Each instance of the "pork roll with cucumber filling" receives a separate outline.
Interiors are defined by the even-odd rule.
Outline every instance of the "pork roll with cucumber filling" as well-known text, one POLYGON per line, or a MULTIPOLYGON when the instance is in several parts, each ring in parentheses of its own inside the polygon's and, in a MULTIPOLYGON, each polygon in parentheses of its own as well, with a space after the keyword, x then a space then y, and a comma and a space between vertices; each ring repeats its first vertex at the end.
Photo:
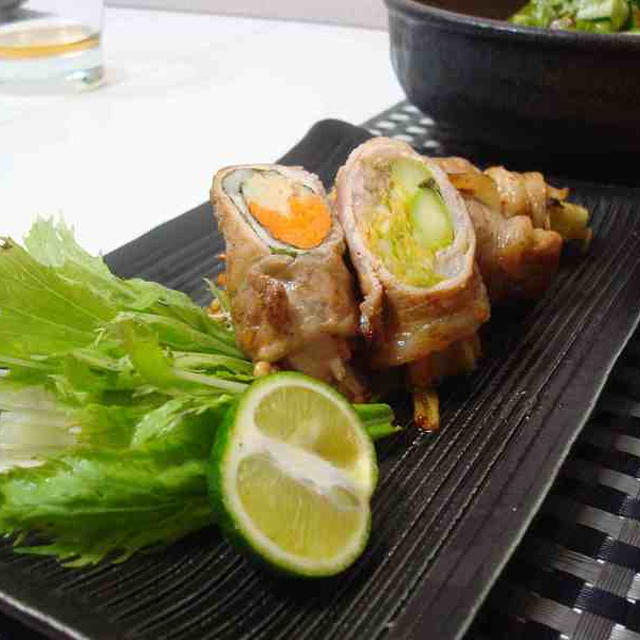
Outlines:
POLYGON ((435 159, 465 199, 475 229, 477 240, 477 262, 492 302, 521 298, 535 299, 541 296, 550 284, 557 270, 563 244, 566 240, 586 250, 591 238, 591 231, 588 227, 589 213, 584 207, 565 201, 569 190, 554 188, 546 183, 542 174, 538 172, 516 173, 497 166, 488 168, 483 172, 463 158, 452 157, 435 159))
POLYGON ((297 370, 334 385, 352 400, 364 400, 364 389, 349 364, 351 353, 349 341, 357 332, 358 316, 351 276, 343 260, 345 248, 343 234, 322 185, 317 177, 301 169, 274 165, 248 165, 225 168, 216 174, 211 191, 212 204, 226 243, 226 288, 230 300, 231 316, 239 348, 257 363, 280 363, 283 367, 297 370))
POLYGON ((433 386, 443 369, 438 363, 448 362, 446 373, 456 373, 473 367, 478 353, 477 330, 489 317, 489 304, 484 285, 475 265, 475 233, 463 200, 436 163, 419 155, 402 141, 375 137, 356 148, 338 174, 335 187, 336 209, 344 230, 352 262, 357 273, 363 297, 361 305, 361 329, 369 344, 372 364, 379 369, 409 364, 410 379, 414 386, 414 400, 417 422, 428 429, 436 428, 438 421, 437 399, 433 386))

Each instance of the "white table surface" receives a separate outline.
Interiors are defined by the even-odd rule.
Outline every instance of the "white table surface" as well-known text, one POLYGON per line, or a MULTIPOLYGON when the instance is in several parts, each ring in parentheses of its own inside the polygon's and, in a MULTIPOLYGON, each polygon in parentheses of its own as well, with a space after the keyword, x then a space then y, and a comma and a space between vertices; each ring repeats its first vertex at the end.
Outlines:
POLYGON ((326 25, 194 14, 107 8, 104 39, 108 84, 94 91, 74 95, 18 96, 0 88, 0 234, 20 239, 36 215, 62 214, 75 227, 81 243, 92 252, 107 252, 206 200, 213 171, 226 164, 273 161, 287 150, 320 118, 335 117, 358 124, 404 97, 390 66, 387 32, 326 25))

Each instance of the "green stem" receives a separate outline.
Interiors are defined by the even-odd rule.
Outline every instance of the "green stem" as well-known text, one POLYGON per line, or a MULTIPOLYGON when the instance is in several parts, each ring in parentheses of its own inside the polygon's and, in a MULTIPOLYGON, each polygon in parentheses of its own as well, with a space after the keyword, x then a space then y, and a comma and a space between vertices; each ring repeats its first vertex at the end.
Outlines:
POLYGON ((401 431, 400 427, 393 425, 393 421, 395 418, 393 411, 389 405, 380 403, 375 404, 354 404, 353 407, 362 422, 365 429, 372 440, 376 441, 401 431))
POLYGON ((173 369, 175 376, 186 381, 193 382, 232 393, 237 394, 244 392, 248 385, 243 383, 212 377, 197 373, 178 370, 174 368, 173 369))

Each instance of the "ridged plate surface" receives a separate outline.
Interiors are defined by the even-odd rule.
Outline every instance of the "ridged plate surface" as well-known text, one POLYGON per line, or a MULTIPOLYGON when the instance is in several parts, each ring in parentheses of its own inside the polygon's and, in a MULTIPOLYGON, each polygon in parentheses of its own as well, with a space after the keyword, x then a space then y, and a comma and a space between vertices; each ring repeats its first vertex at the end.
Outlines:
MULTIPOLYGON (((594 241, 588 256, 566 259, 550 291, 539 302, 496 313, 485 334, 485 356, 475 375, 446 385, 442 393, 442 429, 432 436, 410 428, 380 446, 381 478, 374 501, 371 543, 362 559, 342 577, 321 582, 298 582, 273 577, 253 567, 228 546, 215 529, 203 531, 156 555, 139 556, 120 566, 103 566, 82 571, 61 569, 54 561, 14 555, 8 546, 0 546, 0 607, 56 637, 180 639, 229 638, 455 638, 461 635, 532 518, 595 403, 614 362, 635 327, 640 311, 640 189, 572 183, 574 199, 593 211, 594 241)), ((138 275, 181 289, 204 302, 202 277, 218 270, 215 256, 222 248, 206 204, 107 256, 111 266, 123 276, 138 275)), ((351 148, 370 135, 366 131, 335 121, 319 122, 283 161, 303 165, 329 183, 351 148)))

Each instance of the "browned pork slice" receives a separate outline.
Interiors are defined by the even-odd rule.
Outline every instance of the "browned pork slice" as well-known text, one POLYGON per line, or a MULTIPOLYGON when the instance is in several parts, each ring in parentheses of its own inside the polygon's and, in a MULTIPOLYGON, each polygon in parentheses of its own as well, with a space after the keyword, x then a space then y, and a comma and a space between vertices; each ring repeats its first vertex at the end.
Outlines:
POLYGON ((492 302, 513 298, 537 298, 545 292, 557 270, 564 240, 576 240, 586 247, 592 235, 588 225, 588 212, 583 208, 565 201, 569 191, 555 188, 546 183, 541 173, 535 172, 519 173, 509 171, 502 167, 491 167, 482 172, 465 159, 456 157, 435 159, 464 198, 475 229, 477 241, 476 260, 492 302))
POLYGON ((379 368, 417 362, 435 352, 442 351, 454 342, 471 337, 489 316, 489 305, 482 279, 475 268, 475 234, 464 201, 437 164, 417 154, 405 142, 376 137, 356 148, 338 174, 335 187, 336 209, 344 230, 352 262, 357 273, 363 297, 360 307, 362 332, 370 343, 372 364, 379 368))
POLYGON ((352 399, 361 400, 365 392, 348 364, 351 356, 349 341, 357 332, 358 314, 351 278, 343 259, 345 247, 343 234, 322 185, 317 177, 301 169, 274 165, 248 165, 223 168, 214 178, 211 195, 215 213, 226 242, 226 284, 238 346, 256 362, 281 363, 284 367, 298 370, 335 385, 352 399))

